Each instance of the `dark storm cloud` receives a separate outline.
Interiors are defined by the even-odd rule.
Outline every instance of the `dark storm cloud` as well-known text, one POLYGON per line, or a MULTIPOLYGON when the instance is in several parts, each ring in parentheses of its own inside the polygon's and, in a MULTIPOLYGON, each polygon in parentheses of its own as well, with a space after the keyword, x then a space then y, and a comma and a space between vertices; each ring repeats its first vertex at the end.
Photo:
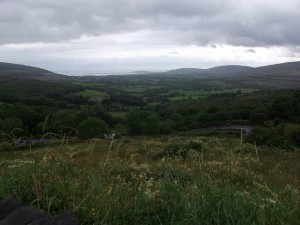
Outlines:
POLYGON ((300 45, 299 25, 300 17, 300 1, 296 0, 255 0, 251 1, 246 0, 120 0, 16 0, 0 0, 0 27, 1 31, 0 44, 42 42, 56 42, 79 38, 83 36, 96 36, 106 34, 117 34, 121 32, 130 32, 140 30, 151 30, 155 36, 155 31, 169 31, 175 41, 180 44, 191 44, 202 45, 225 44, 247 46, 269 46, 273 45, 284 46, 300 45))

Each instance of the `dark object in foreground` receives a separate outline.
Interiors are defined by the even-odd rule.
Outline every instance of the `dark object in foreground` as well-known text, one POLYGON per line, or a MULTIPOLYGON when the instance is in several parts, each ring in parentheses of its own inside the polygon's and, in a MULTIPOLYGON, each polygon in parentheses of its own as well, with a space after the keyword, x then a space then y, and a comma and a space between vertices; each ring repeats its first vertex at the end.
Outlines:
POLYGON ((71 211, 56 217, 53 217, 48 214, 42 210, 34 207, 28 206, 22 206, 22 204, 16 200, 12 199, 5 199, 0 202, 0 225, 79 225, 79 221, 71 211))

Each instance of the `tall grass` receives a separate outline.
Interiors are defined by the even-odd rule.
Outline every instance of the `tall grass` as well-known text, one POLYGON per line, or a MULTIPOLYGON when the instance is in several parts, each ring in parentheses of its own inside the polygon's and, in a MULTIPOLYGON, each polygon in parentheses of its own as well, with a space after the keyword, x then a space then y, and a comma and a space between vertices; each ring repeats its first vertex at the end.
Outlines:
MULTIPOLYGON (((269 225, 285 224, 289 225, 299 224, 298 195, 296 188, 288 185, 284 190, 273 190, 267 186, 258 172, 261 163, 257 157, 246 154, 236 154, 217 143, 220 147, 215 152, 204 149, 197 151, 189 148, 183 157, 179 154, 171 157, 165 156, 161 158, 154 157, 143 161, 137 160, 145 154, 141 151, 132 151, 124 153, 117 152, 110 144, 110 151, 107 158, 100 160, 96 168, 88 167, 80 167, 70 158, 70 154, 57 153, 57 157, 42 157, 28 163, 20 163, 14 168, 4 162, 0 166, 0 198, 11 196, 20 200, 27 204, 35 205, 54 215, 70 210, 75 212, 82 224, 137 224, 141 225, 156 224, 168 224, 172 225, 187 224, 246 224, 269 225)), ((87 150, 87 157, 94 158, 92 151, 87 150)), ((160 151, 155 155, 162 155, 160 151)), ((113 145, 119 146, 117 142, 113 145)))

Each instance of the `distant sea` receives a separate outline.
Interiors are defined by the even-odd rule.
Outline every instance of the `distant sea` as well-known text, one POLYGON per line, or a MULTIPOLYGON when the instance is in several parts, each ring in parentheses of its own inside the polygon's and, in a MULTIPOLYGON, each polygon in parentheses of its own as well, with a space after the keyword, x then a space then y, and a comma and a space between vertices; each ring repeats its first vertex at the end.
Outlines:
POLYGON ((109 70, 109 71, 91 72, 83 72, 77 71, 79 72, 61 71, 55 71, 57 72, 65 75, 76 76, 99 76, 116 75, 137 75, 150 74, 155 73, 164 72, 166 71, 158 70, 153 70, 149 71, 143 70, 132 71, 118 70, 109 70))
POLYGON ((100 71, 102 72, 88 73, 82 75, 95 76, 100 76, 115 75, 133 75, 140 74, 139 71, 133 72, 135 71, 100 71))

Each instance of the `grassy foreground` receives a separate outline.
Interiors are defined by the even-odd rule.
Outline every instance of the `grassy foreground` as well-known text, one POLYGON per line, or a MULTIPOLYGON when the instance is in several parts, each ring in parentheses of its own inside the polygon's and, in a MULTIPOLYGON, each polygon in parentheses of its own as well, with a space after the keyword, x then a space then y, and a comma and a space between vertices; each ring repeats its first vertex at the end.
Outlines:
POLYGON ((223 138, 191 137, 187 138, 177 137, 151 138, 141 137, 116 140, 112 142, 101 140, 92 140, 88 143, 72 144, 63 143, 60 145, 38 149, 0 153, 0 199, 9 196, 19 199, 25 203, 37 206, 54 215, 70 210, 74 211, 82 224, 105 224, 109 225, 128 224, 132 225, 165 224, 175 225, 184 224, 218 224, 222 225, 231 224, 268 224, 272 225, 281 224, 300 224, 299 199, 299 180, 300 174, 299 153, 282 153, 278 150, 265 149, 242 143, 237 139, 223 138))

